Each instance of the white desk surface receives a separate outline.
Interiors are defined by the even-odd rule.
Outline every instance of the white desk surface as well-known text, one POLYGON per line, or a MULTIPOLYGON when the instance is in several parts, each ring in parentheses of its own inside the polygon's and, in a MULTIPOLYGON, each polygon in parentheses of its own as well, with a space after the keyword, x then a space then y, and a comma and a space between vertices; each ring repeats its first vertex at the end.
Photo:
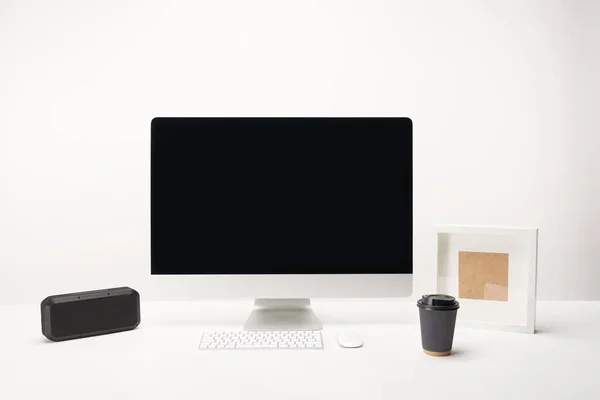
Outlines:
POLYGON ((321 351, 197 351, 202 330, 237 329, 251 310, 250 302, 142 303, 142 324, 135 331, 57 343, 48 342, 41 334, 39 306, 0 306, 0 400, 143 399, 179 400, 256 399, 340 399, 344 400, 401 399, 600 399, 600 302, 538 303, 538 334, 530 335, 456 328, 454 354, 445 358, 434 358, 424 355, 421 350, 417 308, 412 302, 373 300, 367 302, 326 300, 313 302, 314 309, 324 324, 323 336, 325 349, 321 351), (366 345, 359 349, 341 349, 335 341, 335 333, 347 327, 355 327, 363 336, 366 345))

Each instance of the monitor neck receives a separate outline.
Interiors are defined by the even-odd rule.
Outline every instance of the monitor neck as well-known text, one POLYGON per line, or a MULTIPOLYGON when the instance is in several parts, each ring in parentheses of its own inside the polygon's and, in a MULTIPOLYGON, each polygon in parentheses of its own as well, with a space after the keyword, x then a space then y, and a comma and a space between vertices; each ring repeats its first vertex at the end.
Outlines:
POLYGON ((310 299, 255 299, 254 308, 248 319, 244 325, 244 330, 255 331, 274 330, 278 331, 295 330, 313 331, 322 329, 322 325, 314 313, 311 307, 310 299))

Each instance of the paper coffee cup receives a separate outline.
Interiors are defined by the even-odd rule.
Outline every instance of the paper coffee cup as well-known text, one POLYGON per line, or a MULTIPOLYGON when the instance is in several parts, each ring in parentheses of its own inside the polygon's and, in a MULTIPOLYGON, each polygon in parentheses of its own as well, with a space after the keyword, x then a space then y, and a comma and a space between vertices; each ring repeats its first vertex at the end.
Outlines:
POLYGON ((446 356, 450 354, 452 348, 456 319, 459 303, 452 296, 440 294, 433 294, 429 295, 424 295, 418 300, 417 305, 419 309, 422 344, 423 349, 425 353, 431 356, 446 356))

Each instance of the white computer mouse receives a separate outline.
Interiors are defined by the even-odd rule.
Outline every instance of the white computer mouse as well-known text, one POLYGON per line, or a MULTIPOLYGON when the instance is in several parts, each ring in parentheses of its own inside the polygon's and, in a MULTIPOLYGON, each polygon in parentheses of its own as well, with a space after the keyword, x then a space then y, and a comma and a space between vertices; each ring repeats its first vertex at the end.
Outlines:
POLYGON ((362 346, 363 342, 361 336, 357 332, 351 331, 344 331, 346 332, 341 332, 337 334, 336 338, 339 345, 344 348, 358 348, 362 346))

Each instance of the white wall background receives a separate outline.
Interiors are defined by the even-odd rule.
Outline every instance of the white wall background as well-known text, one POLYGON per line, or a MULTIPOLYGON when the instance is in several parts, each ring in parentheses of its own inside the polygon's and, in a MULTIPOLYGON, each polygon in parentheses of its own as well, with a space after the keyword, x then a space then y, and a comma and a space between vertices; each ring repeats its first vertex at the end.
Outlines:
MULTIPOLYGON (((37 303, 48 294, 123 285, 133 286, 149 298, 177 298, 175 291, 163 290, 149 276, 149 125, 154 116, 354 115, 409 116, 415 121, 415 292, 425 290, 425 267, 436 261, 429 227, 436 223, 488 224, 539 227, 540 233, 538 294, 540 299, 600 299, 600 156, 600 124, 598 120, 600 84, 600 1, 444 1, 324 0, 102 1, 0 0, 0 303, 37 303)), ((182 280, 181 293, 194 293, 199 283, 182 280)))

